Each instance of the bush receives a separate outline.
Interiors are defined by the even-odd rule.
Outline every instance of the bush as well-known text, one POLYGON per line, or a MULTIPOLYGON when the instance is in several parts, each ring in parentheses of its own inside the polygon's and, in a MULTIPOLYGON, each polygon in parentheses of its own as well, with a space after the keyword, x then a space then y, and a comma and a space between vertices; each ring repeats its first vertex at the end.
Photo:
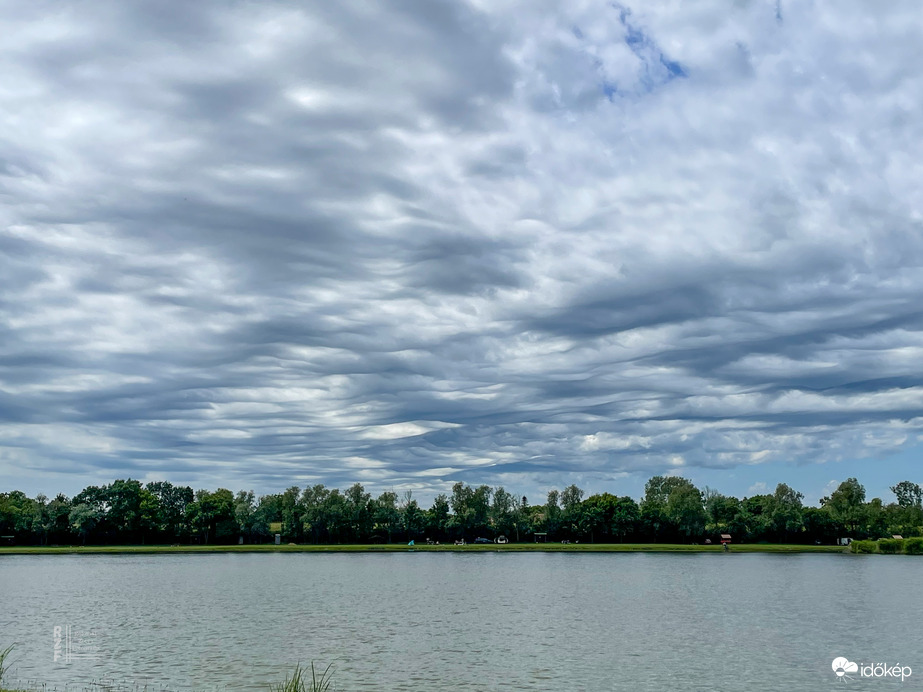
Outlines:
POLYGON ((912 555, 923 555, 923 538, 919 537, 912 537, 904 540, 904 553, 912 555))
POLYGON ((850 543, 851 552, 856 553, 869 554, 878 552, 878 542, 869 540, 855 540, 850 543))
POLYGON ((902 552, 904 541, 900 539, 879 539, 878 544, 879 552, 885 554, 897 554, 902 552))

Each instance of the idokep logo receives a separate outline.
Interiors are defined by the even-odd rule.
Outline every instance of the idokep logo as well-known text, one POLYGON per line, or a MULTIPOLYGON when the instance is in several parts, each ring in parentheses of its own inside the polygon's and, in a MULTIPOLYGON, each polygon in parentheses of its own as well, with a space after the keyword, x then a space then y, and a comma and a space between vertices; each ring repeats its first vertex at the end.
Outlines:
POLYGON ((832 663, 832 669, 839 680, 854 679, 852 674, 858 673, 861 678, 898 678, 903 681, 912 675, 911 667, 898 664, 892 665, 886 663, 866 664, 859 664, 850 661, 844 657, 836 657, 832 663))
POLYGON ((838 678, 844 679, 847 678, 852 679, 852 676, 847 674, 858 672, 859 666, 855 663, 850 661, 844 657, 838 657, 833 660, 832 665, 833 670, 838 678))

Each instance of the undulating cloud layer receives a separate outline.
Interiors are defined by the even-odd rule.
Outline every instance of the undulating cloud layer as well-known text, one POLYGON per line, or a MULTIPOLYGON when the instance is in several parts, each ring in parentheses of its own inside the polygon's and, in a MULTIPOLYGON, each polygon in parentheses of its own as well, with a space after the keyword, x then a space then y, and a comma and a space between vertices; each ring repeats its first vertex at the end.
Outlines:
POLYGON ((47 477, 51 490, 127 476, 264 490, 317 482, 440 491, 456 480, 534 490, 574 480, 591 487, 631 474, 878 456, 919 441, 923 432, 923 231, 920 188, 923 181, 923 17, 918 4, 728 2, 666 3, 438 1, 271 3, 222 2, 3 2, 0 7, 0 476, 10 488, 47 477))

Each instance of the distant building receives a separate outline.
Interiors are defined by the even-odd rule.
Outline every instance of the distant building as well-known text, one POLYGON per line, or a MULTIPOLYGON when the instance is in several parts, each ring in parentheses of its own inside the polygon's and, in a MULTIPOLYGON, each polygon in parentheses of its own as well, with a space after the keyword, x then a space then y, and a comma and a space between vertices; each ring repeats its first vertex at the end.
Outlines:
POLYGON ((722 533, 724 534, 720 534, 721 543, 723 544, 727 544, 731 543, 732 538, 730 534, 722 533))
POLYGON ((892 535, 892 539, 894 539, 903 540, 903 539, 902 535, 897 534, 893 534, 895 535, 892 535))

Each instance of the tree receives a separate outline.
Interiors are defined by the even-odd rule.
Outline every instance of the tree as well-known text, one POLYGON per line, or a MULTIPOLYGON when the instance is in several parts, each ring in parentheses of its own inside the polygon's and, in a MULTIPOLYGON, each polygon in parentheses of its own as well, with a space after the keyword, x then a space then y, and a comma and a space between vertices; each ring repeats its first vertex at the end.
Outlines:
POLYGON ((553 489, 548 493, 544 511, 544 529, 550 535, 555 535, 561 526, 562 512, 559 505, 560 495, 558 491, 553 489))
POLYGON ((159 529, 160 506, 158 497, 145 488, 140 488, 140 494, 138 514, 138 527, 142 543, 146 543, 148 538, 156 536, 159 529))
POLYGON ((832 517, 854 534, 858 532, 864 518, 865 488, 854 478, 850 478, 842 482, 829 498, 825 498, 824 507, 830 512, 832 517))
POLYGON ((512 534, 515 529, 514 513, 515 509, 515 498, 501 486, 493 490, 493 498, 490 511, 490 522, 497 534, 502 535, 512 534))
POLYGON ((778 538, 784 540, 801 532, 803 528, 802 506, 803 494, 795 491, 787 484, 781 483, 776 486, 771 507, 771 522, 778 538))
POLYGON ((490 532, 490 506, 492 493, 492 489, 486 485, 481 485, 476 488, 471 496, 469 507, 471 511, 471 527, 475 533, 481 534, 490 532))
POLYGON ((581 506, 581 501, 584 495, 584 491, 577 486, 573 484, 563 490, 560 495, 560 503, 562 510, 560 517, 562 527, 566 530, 569 535, 573 535, 579 532, 579 525, 581 506))
POLYGON ((300 488, 296 486, 292 486, 282 493, 281 499, 283 530, 283 539, 289 542, 299 542, 303 541, 304 535, 304 509, 301 503, 301 493, 300 488))
POLYGON ((741 500, 739 512, 732 524, 733 530, 731 535, 737 535, 750 541, 766 541, 771 539, 773 531, 772 514, 774 506, 774 496, 769 494, 760 494, 741 500))
POLYGON ((36 497, 32 503, 31 530, 35 535, 39 536, 41 546, 47 544, 48 528, 48 516, 47 497, 40 493, 36 497))
POLYGON ((80 538, 83 545, 86 545, 87 538, 94 530, 99 520, 100 516, 99 511, 86 503, 79 503, 70 510, 68 519, 72 529, 80 538))
POLYGON ((706 486, 705 493, 705 507, 708 523, 705 529, 716 533, 729 532, 729 527, 740 507, 740 502, 737 498, 724 495, 706 486))
POLYGON ((375 503, 375 508, 374 517, 377 528, 382 528, 387 532, 388 538, 388 543, 392 543, 392 537, 394 530, 398 528, 400 523, 400 513, 397 507, 397 496, 395 492, 387 491, 380 494, 375 503))
POLYGON ((595 544, 596 535, 604 535, 610 527, 606 515, 606 498, 614 497, 607 493, 591 496, 582 502, 580 519, 578 525, 581 535, 590 535, 590 542, 595 544))
POLYGON ((832 543, 837 539, 840 533, 839 524, 831 517, 830 512, 821 508, 809 507, 804 509, 803 514, 803 520, 805 537, 809 542, 832 543))
POLYGON ((618 498, 612 506, 611 519, 611 528, 612 532, 619 540, 619 542, 623 542, 626 536, 630 535, 636 532, 639 526, 641 518, 640 508, 636 502, 629 496, 623 496, 618 498))
POLYGON ((435 497, 433 504, 430 509, 426 511, 426 524, 427 530, 432 536, 434 540, 443 540, 447 537, 450 524, 450 504, 446 494, 440 494, 435 497))
POLYGON ((473 491, 471 487, 461 482, 456 482, 452 488, 452 493, 449 501, 451 506, 452 514, 449 523, 450 527, 454 530, 457 536, 464 538, 469 536, 473 520, 474 511, 472 507, 473 491))
POLYGON ((881 498, 874 498, 864 507, 864 518, 866 525, 866 531, 870 538, 876 538, 888 537, 887 529, 888 527, 888 517, 882 502, 881 498))
POLYGON ((31 530, 33 510, 33 501, 21 491, 12 491, 8 493, 0 493, 0 535, 12 535, 24 540, 31 530))
POLYGON ((159 515, 157 520, 158 530, 163 539, 171 543, 189 535, 189 528, 185 521, 186 508, 194 499, 194 492, 190 486, 176 486, 166 480, 147 483, 146 489, 158 498, 159 515))
MULTIPOLYGON (((346 491, 344 499, 345 503, 346 520, 353 540, 358 543, 368 538, 370 532, 372 520, 371 501, 371 495, 365 491, 361 483, 355 483, 346 491)), ((338 499, 332 502, 337 503, 338 499)))
POLYGON ((416 500, 412 498, 412 490, 407 490, 404 494, 400 510, 401 520, 402 527, 408 540, 414 540, 421 532, 424 529, 425 517, 416 500))
POLYGON ((687 539, 704 533, 706 517, 702 495, 700 491, 687 481, 687 484, 677 485, 670 491, 666 507, 666 514, 669 519, 687 539))
POLYGON ((224 489, 219 489, 214 492, 200 490, 196 492, 194 501, 187 506, 187 519, 197 535, 201 536, 203 543, 227 541, 235 535, 237 528, 237 523, 234 513, 234 497, 230 490, 224 489))
POLYGON ((616 537, 619 541, 623 541, 626 536, 633 534, 638 530, 640 522, 640 510, 638 504, 629 496, 617 497, 609 493, 594 494, 581 503, 578 525, 581 533, 585 535, 589 534, 591 542, 596 542, 597 537, 604 540, 612 536, 616 537))
POLYGON ((913 507, 920 508, 923 503, 923 489, 920 485, 904 480, 889 488, 895 495, 899 506, 904 507, 913 507))
POLYGON ((53 543, 68 542, 70 537, 71 531, 69 520, 69 513, 71 509, 71 505, 67 497, 62 494, 58 494, 48 505, 46 511, 46 530, 48 535, 53 543))
POLYGON ((703 495, 688 479, 674 476, 654 476, 645 484, 645 494, 640 506, 641 514, 641 522, 646 532, 656 540, 664 536, 680 533, 687 538, 704 532, 706 518, 703 495))
MULTIPOLYGON (((676 513, 671 513, 668 509, 669 498, 675 492, 681 489, 692 489, 699 493, 688 479, 676 476, 654 476, 645 484, 645 493, 640 506, 642 524, 647 534, 655 540, 659 540, 663 536, 673 534, 680 530, 675 520, 676 513)), ((673 504, 678 507, 679 497, 673 504)))
POLYGON ((923 490, 920 485, 907 481, 902 481, 890 488, 897 498, 897 509, 892 511, 893 523, 900 533, 907 535, 919 535, 923 526, 923 490))
POLYGON ((319 513, 319 520, 325 530, 328 541, 339 543, 351 538, 358 529, 363 530, 364 522, 370 521, 370 515, 369 508, 370 496, 364 493, 361 485, 356 484, 361 492, 353 493, 351 497, 345 496, 338 489, 334 489, 327 493, 319 513), (361 502, 363 496, 367 498, 364 508, 357 514, 356 504, 357 500, 361 502))
POLYGON ((253 520, 256 507, 255 504, 255 495, 253 491, 241 491, 236 494, 234 502, 234 514, 238 527, 241 536, 245 536, 252 541, 252 536, 253 520))

